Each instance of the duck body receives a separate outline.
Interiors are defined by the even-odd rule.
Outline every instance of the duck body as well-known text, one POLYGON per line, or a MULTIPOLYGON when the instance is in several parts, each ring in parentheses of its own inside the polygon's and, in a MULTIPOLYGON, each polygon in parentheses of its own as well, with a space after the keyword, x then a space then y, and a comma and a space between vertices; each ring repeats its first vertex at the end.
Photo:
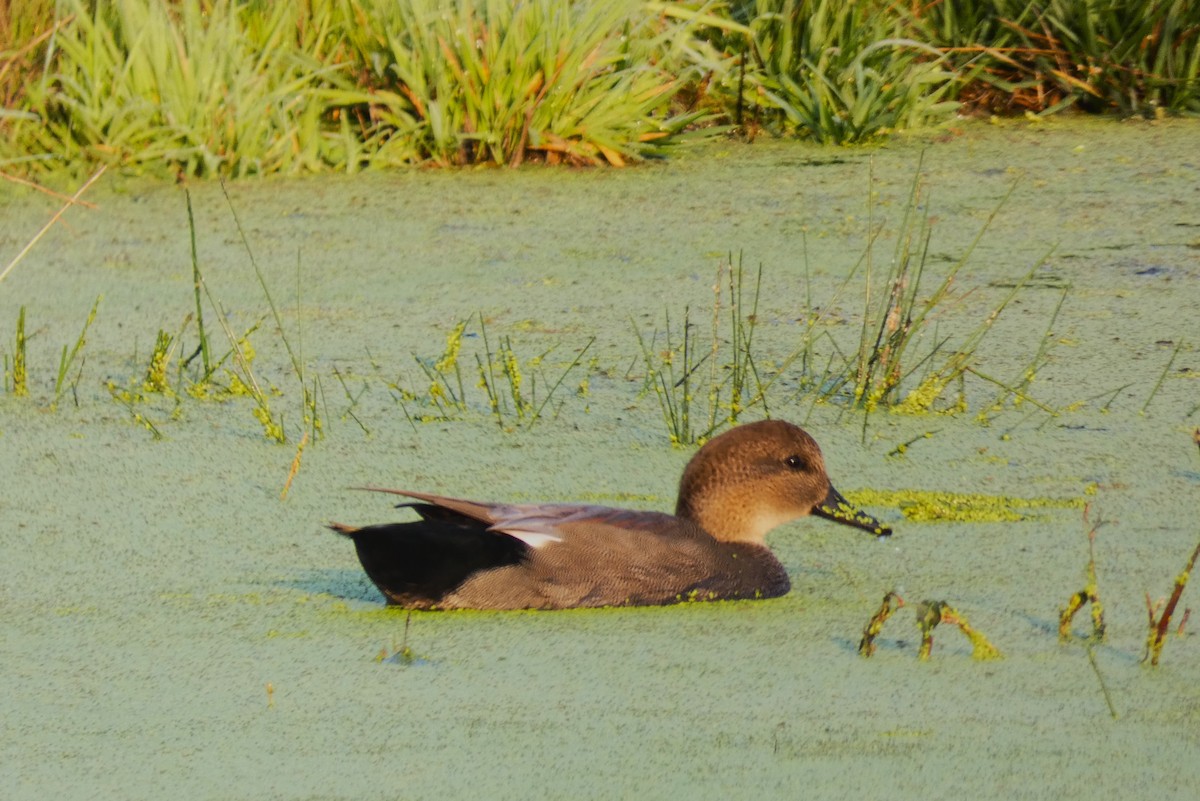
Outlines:
POLYGON ((668 604, 682 601, 773 597, 787 593, 791 585, 784 567, 764 544, 720 542, 692 522, 667 514, 585 505, 508 505, 471 502, 420 493, 397 492, 425 502, 410 505, 423 519, 354 529, 334 524, 336 530, 352 539, 365 572, 392 604, 413 608, 533 609, 668 604), (456 511, 468 505, 478 511, 473 515, 456 511))
POLYGON ((787 594, 791 585, 786 570, 765 544, 765 533, 780 523, 813 513, 884 536, 891 531, 848 504, 829 482, 818 446, 802 429, 781 421, 764 421, 734 428, 702 446, 685 470, 675 514, 570 504, 511 504, 480 502, 404 490, 366 488, 408 497, 420 520, 356 527, 332 523, 331 528, 352 540, 364 570, 390 603, 412 609, 533 609, 670 604, 684 601, 769 598, 787 594))

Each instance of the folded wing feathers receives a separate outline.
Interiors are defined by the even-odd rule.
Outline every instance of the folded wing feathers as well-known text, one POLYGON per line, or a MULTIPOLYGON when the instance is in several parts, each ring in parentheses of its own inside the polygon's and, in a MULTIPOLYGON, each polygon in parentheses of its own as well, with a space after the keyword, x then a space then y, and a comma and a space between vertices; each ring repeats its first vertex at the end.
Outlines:
POLYGON ((644 531, 655 526, 648 526, 648 517, 661 518, 660 525, 668 526, 676 520, 672 516, 657 512, 636 511, 592 505, 558 504, 497 504, 471 501, 426 493, 370 487, 361 487, 367 490, 401 495, 436 505, 475 520, 488 524, 488 529, 514 537, 535 550, 564 540, 566 526, 581 526, 612 527, 637 531, 644 531))

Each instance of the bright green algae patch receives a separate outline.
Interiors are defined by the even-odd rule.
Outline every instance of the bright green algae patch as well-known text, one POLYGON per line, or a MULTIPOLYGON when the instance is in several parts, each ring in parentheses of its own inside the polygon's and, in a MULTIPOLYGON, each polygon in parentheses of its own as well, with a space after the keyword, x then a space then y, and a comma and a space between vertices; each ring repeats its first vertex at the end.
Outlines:
POLYGON ((1022 498, 1010 496, 919 490, 893 490, 887 491, 867 489, 846 494, 855 505, 867 507, 882 506, 899 508, 908 520, 920 522, 948 521, 961 522, 1008 522, 1026 520, 1037 516, 1033 510, 1048 509, 1083 508, 1083 498, 1064 499, 1056 498, 1022 498))

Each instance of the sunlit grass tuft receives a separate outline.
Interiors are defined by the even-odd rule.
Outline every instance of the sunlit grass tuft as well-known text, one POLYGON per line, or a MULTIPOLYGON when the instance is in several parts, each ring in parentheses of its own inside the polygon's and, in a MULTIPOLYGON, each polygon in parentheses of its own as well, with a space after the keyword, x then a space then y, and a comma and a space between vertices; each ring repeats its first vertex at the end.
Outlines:
POLYGON ((685 23, 646 15, 641 0, 612 0, 605 3, 539 0, 513 4, 507 0, 416 0, 402 4, 377 0, 342 0, 339 5, 347 39, 369 87, 335 95, 341 102, 366 108, 362 121, 378 161, 430 161, 441 165, 486 163, 516 165, 530 159, 559 163, 619 165, 659 153, 700 114, 671 114, 670 103, 680 81, 656 63, 672 37, 678 36, 685 23))
POLYGON ((1103 3, 1058 0, 946 0, 914 6, 909 11, 913 34, 945 51, 959 74, 960 96, 965 103, 992 112, 1050 112, 1073 107, 1088 111, 1155 117, 1167 114, 1200 114, 1200 5, 1190 0, 1109 0, 1103 3))
POLYGON ((83 159, 193 175, 240 175, 313 170, 327 162, 320 119, 326 110, 320 89, 335 79, 340 67, 322 63, 318 55, 333 44, 326 39, 328 25, 321 26, 297 4, 279 3, 261 7, 229 0, 182 0, 170 4, 137 0, 93 4, 78 0, 63 0, 61 12, 73 18, 55 34, 53 67, 27 90, 30 118, 13 124, 15 134, 43 147, 57 160, 83 159))
POLYGON ((832 0, 756 0, 750 21, 745 70, 730 76, 727 85, 736 83, 736 102, 739 113, 744 106, 770 129, 785 130, 823 142, 853 143, 900 129, 910 129, 949 119, 958 103, 946 99, 953 77, 941 53, 929 45, 905 36, 904 20, 875 3, 832 0))

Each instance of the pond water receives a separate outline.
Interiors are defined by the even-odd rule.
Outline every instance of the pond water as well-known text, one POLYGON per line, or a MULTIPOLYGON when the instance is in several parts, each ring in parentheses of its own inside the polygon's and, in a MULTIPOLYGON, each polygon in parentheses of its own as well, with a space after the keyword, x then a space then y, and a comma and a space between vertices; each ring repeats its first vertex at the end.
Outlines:
MULTIPOLYGON (((18 311, 25 306, 30 398, 0 393, 1 665, 0 775, 7 798, 225 799, 866 797, 1193 798, 1200 774, 1200 642, 1191 626, 1167 641, 1159 668, 1145 666, 1146 599, 1166 596, 1196 543, 1200 456, 1190 434, 1200 422, 1200 148, 1196 123, 985 122, 871 149, 831 149, 796 143, 719 144, 681 152, 669 162, 624 170, 427 171, 233 183, 191 185, 199 266, 235 337, 252 327, 253 371, 290 441, 269 443, 247 397, 114 399, 141 386, 160 329, 179 337, 173 365, 197 347, 187 207, 180 187, 109 175, 0 284, 0 347, 12 367, 18 311), (752 350, 764 374, 787 365, 767 396, 771 415, 804 424, 822 444, 834 483, 849 496, 903 499, 939 491, 1043 502, 1016 520, 912 521, 894 499, 868 508, 897 532, 885 542, 813 518, 780 528, 770 541, 794 580, 791 594, 771 601, 561 612, 412 614, 386 608, 347 543, 322 527, 331 518, 361 525, 399 517, 386 497, 348 490, 367 483, 496 500, 573 500, 669 510, 689 447, 673 448, 636 339, 681 323, 687 308, 703 350, 710 348, 714 278, 729 255, 763 276, 752 350), (1011 387, 1036 363, 1021 403, 974 373, 964 381, 965 414, 861 414, 816 398, 792 360, 813 308, 819 311, 818 368, 858 346, 865 299, 860 262, 874 225, 874 269, 886 269, 922 152, 923 214, 934 219, 924 287, 961 257, 1007 192, 1012 192, 931 318, 921 353, 945 339, 927 365, 943 361, 1032 269, 1032 275, 978 346, 972 366, 1011 387), (947 600, 1005 654, 1001 661, 973 661, 967 640, 943 625, 924 664, 911 608, 894 614, 869 661, 855 653, 864 624, 893 587, 910 601, 947 600), (495 424, 476 367, 507 338, 540 402, 585 345, 591 345, 532 426, 495 424), (1109 637, 1093 649, 1057 640, 1058 612, 1087 581, 1086 501, 1096 531, 1095 564, 1109 637), (468 318, 459 358, 468 408, 437 421, 422 367, 436 365, 457 322, 468 318), (296 364, 315 393, 324 438, 307 444, 289 485, 306 414, 296 364), (104 298, 51 409, 62 348, 74 344, 97 296, 104 298), (284 325, 280 334, 229 207, 233 207, 284 325)), ((0 261, 7 263, 58 207, 58 200, 0 183, 0 261)), ((230 349, 211 306, 205 312, 214 361, 230 349)))

